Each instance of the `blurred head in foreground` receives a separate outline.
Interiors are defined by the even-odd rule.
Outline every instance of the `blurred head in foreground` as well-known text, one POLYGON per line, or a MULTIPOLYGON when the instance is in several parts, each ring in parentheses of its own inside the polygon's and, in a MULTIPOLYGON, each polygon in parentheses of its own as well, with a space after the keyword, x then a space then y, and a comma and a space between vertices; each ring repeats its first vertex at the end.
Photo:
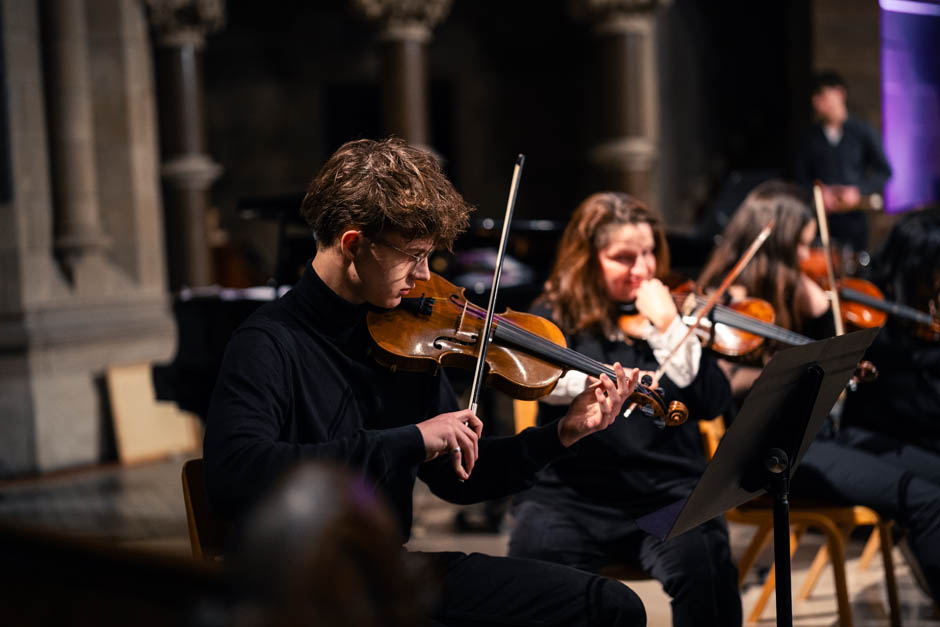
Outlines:
POLYGON ((236 624, 254 627, 313 625, 335 627, 405 626, 420 625, 432 599, 428 590, 418 590, 416 574, 406 569, 400 537, 394 518, 373 488, 361 478, 340 467, 311 462, 301 464, 285 475, 275 488, 247 517, 230 564, 241 596, 238 603, 236 624))

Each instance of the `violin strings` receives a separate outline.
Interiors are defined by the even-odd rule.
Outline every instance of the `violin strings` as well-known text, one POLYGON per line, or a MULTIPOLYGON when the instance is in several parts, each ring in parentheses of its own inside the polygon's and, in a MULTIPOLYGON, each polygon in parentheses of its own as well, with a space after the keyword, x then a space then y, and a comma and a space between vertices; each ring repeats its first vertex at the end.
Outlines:
MULTIPOLYGON (((715 321, 730 326, 764 337, 777 340, 790 345, 801 345, 811 342, 811 339, 800 334, 742 313, 722 305, 715 305, 715 321)), ((700 306, 705 303, 704 297, 695 294, 696 306, 700 306)), ((674 299, 679 306, 686 298, 674 294, 674 299)))
MULTIPOLYGON (((544 356, 551 360, 597 377, 602 372, 615 379, 616 375, 614 371, 605 365, 582 354, 557 344, 536 334, 522 328, 501 316, 497 315, 493 318, 499 322, 494 328, 494 334, 523 348, 531 351, 538 356, 544 356)), ((478 319, 482 318, 486 313, 481 308, 471 302, 466 312, 478 319)))

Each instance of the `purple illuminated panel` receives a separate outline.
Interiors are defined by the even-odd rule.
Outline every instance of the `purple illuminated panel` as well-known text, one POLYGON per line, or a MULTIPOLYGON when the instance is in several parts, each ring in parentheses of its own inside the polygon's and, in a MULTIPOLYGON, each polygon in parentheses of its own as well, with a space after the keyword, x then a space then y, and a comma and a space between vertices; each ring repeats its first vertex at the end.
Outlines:
POLYGON ((881 56, 882 110, 884 149, 894 173, 885 188, 886 210, 900 211, 927 205, 940 203, 940 3, 907 0, 880 0, 881 14, 881 56))

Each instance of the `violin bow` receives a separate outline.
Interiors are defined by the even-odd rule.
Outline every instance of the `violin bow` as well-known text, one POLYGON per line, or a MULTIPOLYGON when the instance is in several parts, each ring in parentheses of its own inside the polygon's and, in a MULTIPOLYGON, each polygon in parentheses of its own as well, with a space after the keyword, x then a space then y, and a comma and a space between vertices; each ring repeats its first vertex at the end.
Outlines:
POLYGON ((477 361, 470 393, 469 408, 472 413, 476 414, 478 403, 479 390, 482 386, 487 348, 492 336, 492 323, 495 311, 495 305, 503 260, 508 239, 509 230, 525 158, 524 154, 519 154, 514 167, 509 195, 502 230, 491 291, 481 338, 477 361))
POLYGON ((826 264, 827 276, 829 283, 829 293, 834 320, 836 336, 841 336, 845 333, 841 312, 841 306, 839 298, 838 289, 835 279, 831 252, 827 218, 820 183, 816 182, 813 187, 814 201, 820 237, 823 247, 826 264))
MULTIPOLYGON (((701 322, 717 303, 728 288, 739 275, 769 236, 775 223, 775 219, 771 219, 758 235, 735 265, 723 280, 717 290, 713 292, 697 315, 694 321, 683 336, 680 341, 675 344, 653 375, 652 381, 647 387, 656 388, 667 366, 683 344, 695 331, 699 327, 701 322)), ((635 409, 637 403, 632 403, 624 413, 625 418, 635 409)))

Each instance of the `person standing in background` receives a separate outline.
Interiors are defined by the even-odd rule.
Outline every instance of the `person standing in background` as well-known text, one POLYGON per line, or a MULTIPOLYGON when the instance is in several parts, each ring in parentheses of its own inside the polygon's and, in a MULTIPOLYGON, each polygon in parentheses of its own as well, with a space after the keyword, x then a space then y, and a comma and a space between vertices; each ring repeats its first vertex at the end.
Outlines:
POLYGON ((804 139, 797 158, 795 177, 800 184, 810 188, 817 180, 821 183, 824 204, 829 216, 830 233, 833 240, 858 252, 868 250, 868 221, 864 210, 880 210, 883 206, 881 195, 883 186, 893 173, 882 148, 878 133, 862 120, 849 115, 846 102, 846 85, 841 76, 831 71, 823 71, 814 76, 811 100, 815 120, 804 139))

